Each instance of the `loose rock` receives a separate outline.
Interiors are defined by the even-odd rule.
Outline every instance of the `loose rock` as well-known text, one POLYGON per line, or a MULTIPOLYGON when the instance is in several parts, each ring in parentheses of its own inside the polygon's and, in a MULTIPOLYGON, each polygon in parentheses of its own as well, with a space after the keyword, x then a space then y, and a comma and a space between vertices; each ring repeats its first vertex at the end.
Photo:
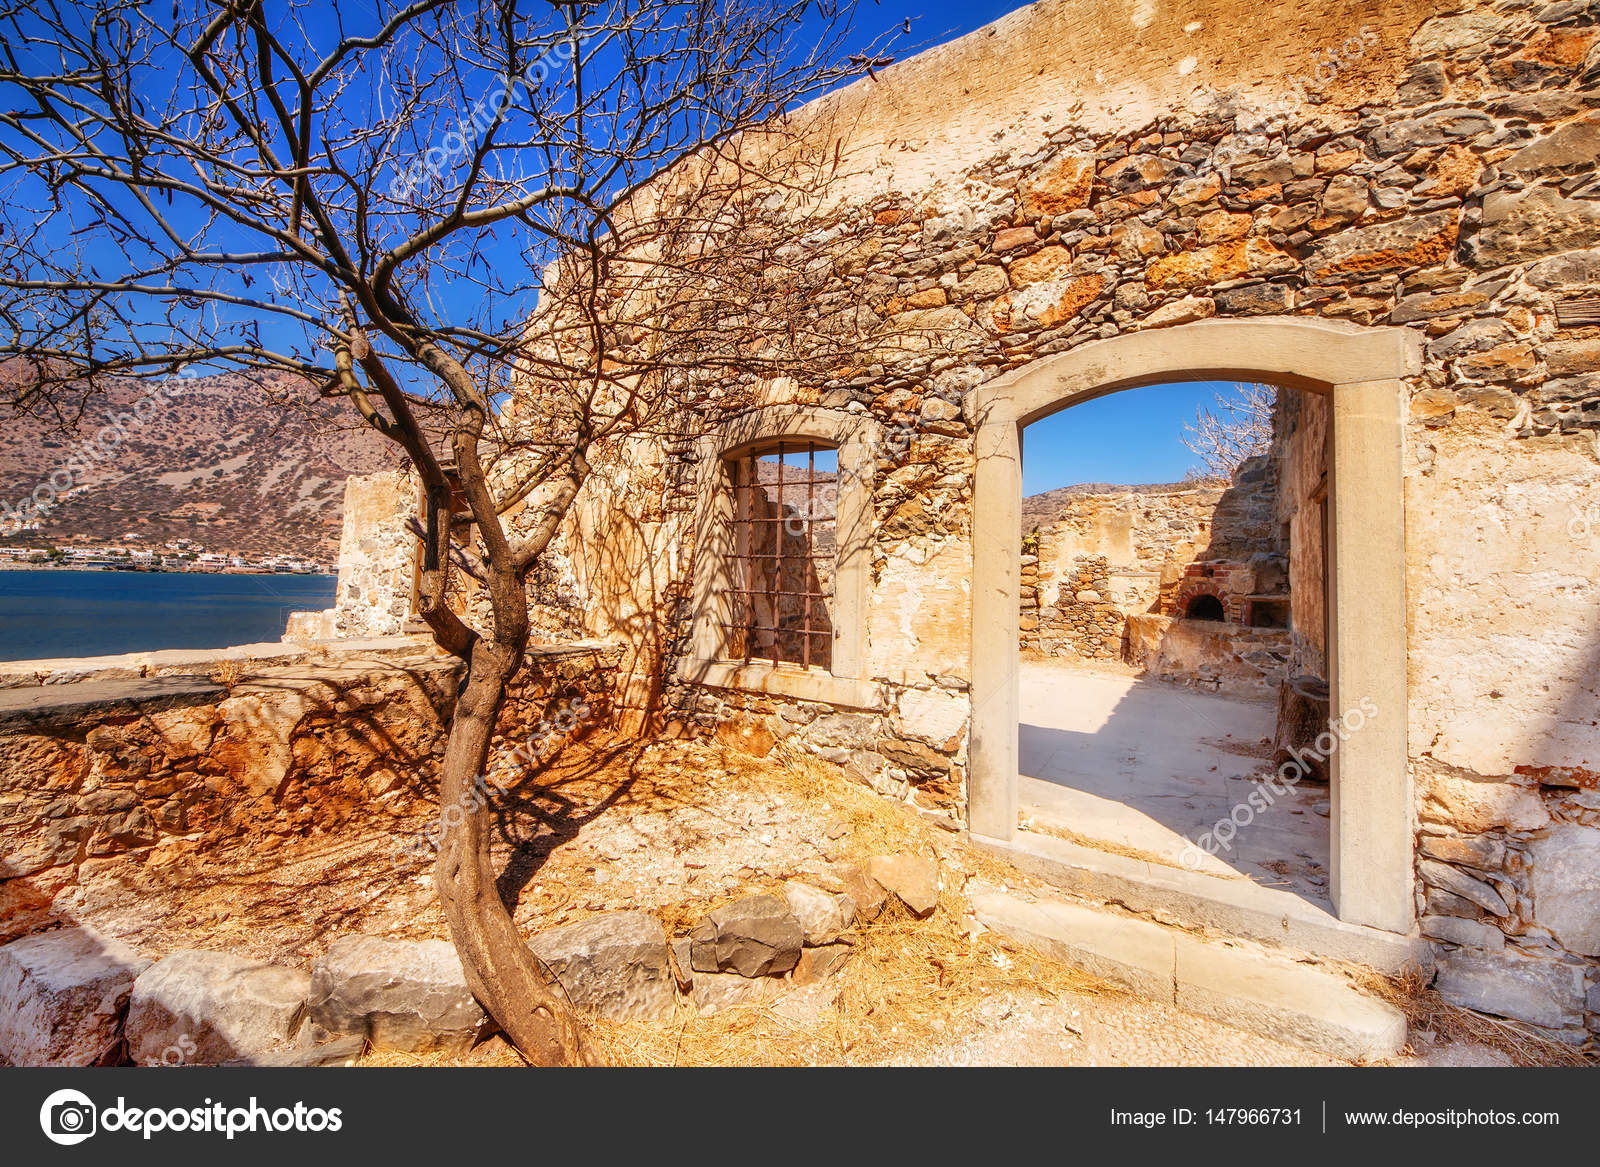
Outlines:
POLYGON ((187 950, 172 954, 146 969, 134 983, 126 1026, 130 1059, 141 1065, 210 1064, 253 1059, 291 1047, 305 1017, 311 978, 305 971, 271 965, 227 953, 187 950))
POLYGON ((443 940, 402 941, 371 937, 347 937, 335 942, 313 968, 309 997, 309 1018, 329 1033, 362 1035, 375 1049, 461 1054, 494 1029, 493 1024, 468 987, 455 947, 443 940))
POLYGON ((925 918, 933 913, 939 902, 940 872, 938 863, 931 859, 915 856, 879 856, 869 859, 866 873, 897 898, 918 918, 925 918))
POLYGON ((71 927, 20 939, 0 948, 0 1058, 14 1066, 89 1066, 116 1061, 122 1049, 124 1015, 136 979, 151 963, 129 947, 85 927, 71 927))
POLYGON ((771 895, 752 895, 710 911, 691 934, 692 945, 691 962, 695 973, 733 971, 747 978, 788 972, 798 961, 804 938, 801 926, 782 901, 771 895))
POLYGON ((792 980, 797 985, 809 985, 823 981, 840 969, 852 951, 852 945, 840 943, 804 949, 792 973, 792 980))
POLYGON ((848 895, 838 896, 798 881, 789 881, 785 887, 785 897, 790 911, 801 924, 805 946, 828 945, 839 939, 852 924, 855 913, 855 905, 848 895))
POLYGON ((645 911, 623 911, 604 914, 547 930, 531 940, 530 947, 555 974, 575 1006, 615 1020, 653 1020, 670 1016, 676 1005, 676 981, 671 966, 665 932, 659 918, 645 911))
POLYGON ((731 1007, 764 1002, 774 997, 782 982, 769 978, 749 978, 736 973, 724 973, 696 971, 694 975, 693 998, 697 1011, 703 1016, 711 1016, 731 1007))

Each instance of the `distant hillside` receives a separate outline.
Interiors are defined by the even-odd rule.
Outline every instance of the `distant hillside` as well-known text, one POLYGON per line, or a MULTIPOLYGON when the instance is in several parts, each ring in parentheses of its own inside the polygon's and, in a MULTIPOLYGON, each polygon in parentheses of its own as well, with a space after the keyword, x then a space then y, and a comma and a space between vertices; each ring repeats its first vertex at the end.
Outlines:
MULTIPOLYGON (((331 560, 337 549, 345 478, 399 464, 397 448, 358 422, 344 403, 318 401, 308 385, 289 375, 276 375, 263 387, 236 373, 184 381, 181 396, 157 398, 142 424, 126 420, 135 402, 150 394, 153 383, 121 378, 108 385, 71 433, 0 406, 0 501, 17 508, 54 475, 63 484, 67 467, 73 483, 27 542, 63 543, 75 536, 115 542, 155 547, 185 537, 213 551, 247 555, 284 553, 331 560), (127 436, 104 461, 69 459, 119 413, 127 436)), ((12 530, 0 509, 0 537, 12 530)))
POLYGON ((1088 495, 1121 493, 1166 494, 1208 488, 1218 488, 1225 485, 1221 480, 1197 479, 1174 483, 1126 485, 1095 483, 1076 484, 1025 497, 1022 501, 1022 531, 1027 532, 1038 526, 1047 525, 1059 519, 1073 499, 1088 495))

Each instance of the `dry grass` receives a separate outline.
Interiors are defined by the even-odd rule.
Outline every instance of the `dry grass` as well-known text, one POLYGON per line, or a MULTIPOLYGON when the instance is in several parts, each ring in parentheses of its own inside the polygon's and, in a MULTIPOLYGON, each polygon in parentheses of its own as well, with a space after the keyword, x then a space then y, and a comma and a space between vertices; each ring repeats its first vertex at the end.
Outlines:
MULTIPOLYGON (((989 856, 965 849, 955 836, 912 807, 888 799, 849 779, 839 768, 802 754, 786 755, 776 761, 756 761, 730 752, 727 760, 742 782, 788 801, 825 800, 843 826, 856 862, 872 854, 919 853, 947 861, 940 905, 928 919, 917 920, 893 899, 878 920, 859 927, 854 953, 826 985, 838 998, 815 1025, 785 1017, 780 1000, 734 1006, 704 1018, 686 1001, 680 1001, 678 1015, 670 1024, 592 1020, 588 1034, 598 1060, 611 1065, 660 1066, 868 1064, 909 1060, 963 1026, 980 1005, 1006 991, 1095 994, 1112 990, 1104 983, 1036 954, 1018 955, 987 934, 972 935, 969 906, 949 861, 959 847, 959 868, 995 883, 1018 878, 1015 871, 989 856)), ((684 929, 713 904, 685 903, 679 918, 665 919, 669 929, 684 929)))
MULTIPOLYGON (((777 805, 826 804, 850 850, 840 861, 860 863, 873 854, 916 853, 937 857, 946 865, 940 905, 928 919, 916 920, 893 899, 876 921, 857 926, 854 952, 823 989, 791 989, 768 1001, 732 1006, 710 1016, 700 1016, 689 999, 680 998, 674 1018, 664 1022, 622 1022, 593 1017, 586 1019, 586 1038, 596 1063, 620 1066, 805 1066, 911 1061, 967 1026, 980 1006, 1007 992, 1094 995, 1118 990, 1066 966, 1010 947, 989 934, 973 935, 970 907, 961 887, 969 874, 995 884, 1019 878, 1015 871, 986 855, 966 849, 956 836, 910 806, 885 798, 846 776, 842 770, 804 754, 761 760, 718 748, 718 761, 736 773, 739 786, 771 795, 777 805), (837 994, 837 1000, 811 1018, 786 1016, 785 1003, 810 993, 837 994)), ((518 1066, 517 1054, 504 1042, 495 1038, 459 1059, 385 1052, 368 1054, 362 1066, 518 1066)), ((756 877, 723 898, 688 900, 656 909, 670 934, 680 934, 720 902, 754 891, 777 891, 782 883, 769 875, 756 877)))
POLYGON ((1099 981, 1040 957, 1017 959, 986 935, 972 938, 958 930, 964 904, 958 894, 947 891, 933 916, 919 922, 897 907, 861 930, 856 950, 827 986, 838 998, 814 1025, 786 1017, 777 1002, 740 1005, 703 1018, 685 1001, 671 1024, 594 1020, 588 1033, 595 1052, 605 1064, 639 1066, 787 1066, 907 1062, 963 1027, 982 1003, 1006 992, 1097 994, 1105 988, 1099 981))
POLYGON ((1576 1049, 1554 1040, 1519 1022, 1478 1013, 1450 1003, 1429 987, 1421 974, 1413 972, 1394 978, 1363 972, 1357 977, 1361 988, 1401 1009, 1413 1034, 1430 1031, 1446 1042, 1482 1045, 1504 1054, 1518 1067, 1593 1066, 1596 1062, 1576 1049))

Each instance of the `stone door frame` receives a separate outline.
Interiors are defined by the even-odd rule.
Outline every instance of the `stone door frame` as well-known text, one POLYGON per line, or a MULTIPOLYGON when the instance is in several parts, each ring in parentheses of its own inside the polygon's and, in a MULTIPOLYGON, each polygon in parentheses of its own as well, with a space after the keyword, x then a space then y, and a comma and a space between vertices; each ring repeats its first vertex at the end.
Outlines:
POLYGON ((1214 320, 1100 339, 1018 368, 969 391, 963 405, 975 428, 971 690, 968 789, 969 830, 977 837, 1010 843, 1018 830, 1018 791, 1021 432, 1026 425, 1069 406, 1141 385, 1198 380, 1258 381, 1325 394, 1330 398, 1328 593, 1331 715, 1337 725, 1353 708, 1376 709, 1333 753, 1331 791, 1331 894, 1341 920, 1403 933, 1413 928, 1413 800, 1407 750, 1407 642, 1402 445, 1406 379, 1421 372, 1421 337, 1405 328, 1360 326, 1294 317, 1260 317, 1242 320, 1214 320))

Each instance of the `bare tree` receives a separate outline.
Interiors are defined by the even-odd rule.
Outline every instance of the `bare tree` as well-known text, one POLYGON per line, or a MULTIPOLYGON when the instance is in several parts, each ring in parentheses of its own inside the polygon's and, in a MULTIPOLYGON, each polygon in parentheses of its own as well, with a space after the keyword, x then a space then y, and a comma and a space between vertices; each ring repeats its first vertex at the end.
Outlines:
POLYGON ((1204 476, 1230 480, 1244 461, 1269 452, 1274 432, 1273 416, 1277 390, 1269 385, 1254 383, 1235 383, 1231 393, 1216 393, 1216 408, 1200 407, 1193 423, 1185 423, 1183 444, 1202 459, 1198 470, 1204 476))
POLYGON ((444 816, 434 879, 471 988, 521 1052, 539 1065, 583 1062, 582 1038, 560 986, 527 947, 496 891, 487 808, 474 795, 493 748, 496 723, 529 638, 527 579, 586 480, 599 442, 669 428, 762 378, 818 376, 851 349, 839 320, 814 312, 808 294, 817 277, 787 244, 829 168, 782 115, 879 56, 838 64, 851 24, 838 6, 734 0, 528 4, 527 0, 318 2, 97 0, 89 4, 9 0, 0 9, 0 85, 8 91, 0 138, 2 356, 28 363, 34 376, 9 391, 13 409, 74 418, 106 377, 228 366, 267 376, 287 369, 353 409, 405 452, 425 495, 420 609, 438 644, 466 663, 440 769, 440 802, 466 813, 444 816), (487 606, 481 619, 460 605, 452 574, 471 576, 487 606))

